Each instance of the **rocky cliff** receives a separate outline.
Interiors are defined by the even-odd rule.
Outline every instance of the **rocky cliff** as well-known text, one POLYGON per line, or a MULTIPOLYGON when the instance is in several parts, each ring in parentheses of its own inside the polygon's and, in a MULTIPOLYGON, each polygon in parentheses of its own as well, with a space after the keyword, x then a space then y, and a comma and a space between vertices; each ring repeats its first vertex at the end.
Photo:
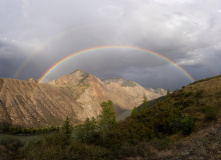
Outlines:
POLYGON ((127 110, 131 110, 133 107, 141 104, 144 96, 149 100, 157 98, 162 95, 156 93, 153 91, 149 91, 138 84, 134 82, 125 80, 121 78, 119 79, 113 79, 102 81, 89 73, 85 73, 80 70, 78 70, 68 75, 65 75, 58 79, 46 83, 38 84, 35 80, 31 79, 29 81, 15 80, 17 79, 0 78, 0 123, 6 123, 15 126, 19 126, 31 128, 53 125, 61 125, 65 118, 68 116, 73 124, 84 121, 88 117, 96 117, 100 114, 101 110, 100 104, 104 101, 111 100, 113 101, 117 114, 119 114, 127 110))

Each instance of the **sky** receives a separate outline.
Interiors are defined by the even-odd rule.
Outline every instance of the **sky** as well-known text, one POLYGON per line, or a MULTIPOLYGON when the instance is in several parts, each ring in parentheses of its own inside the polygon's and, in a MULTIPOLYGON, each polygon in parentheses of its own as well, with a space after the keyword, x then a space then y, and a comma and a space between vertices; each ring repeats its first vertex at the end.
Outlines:
POLYGON ((45 77, 44 82, 55 79, 79 69, 92 74, 103 80, 109 78, 115 78, 122 77, 128 80, 134 81, 145 87, 158 88, 163 88, 167 90, 175 90, 192 82, 188 74, 196 80, 207 78, 221 74, 221 0, 215 0, 116 0, 17 0, 0 0, 0 77, 27 80, 31 77, 37 79, 41 78, 46 72, 58 62, 67 57, 83 50, 88 50, 88 52, 83 52, 70 58, 55 68, 45 77), (102 48, 102 46, 109 46, 109 48, 102 48), (91 48, 101 47, 96 50, 91 48), (115 46, 125 46, 123 47, 113 47, 115 46), (134 49, 141 48, 142 50, 134 49))

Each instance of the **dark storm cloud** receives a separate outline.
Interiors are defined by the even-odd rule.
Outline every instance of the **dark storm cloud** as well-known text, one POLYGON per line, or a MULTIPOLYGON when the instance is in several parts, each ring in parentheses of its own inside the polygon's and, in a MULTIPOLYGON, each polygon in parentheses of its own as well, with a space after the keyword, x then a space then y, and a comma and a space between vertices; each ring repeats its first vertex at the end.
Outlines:
POLYGON ((13 78, 16 70, 15 69, 19 67, 23 60, 25 58, 23 54, 20 54, 24 52, 18 47, 13 44, 14 43, 8 42, 9 41, 5 38, 2 40, 0 40, 0 74, 1 72, 0 77, 2 77, 13 78))
MULTIPOLYGON (((15 2, 11 0, 2 0, 0 3, 0 16, 1 20, 0 31, 0 77, 12 77, 18 70, 22 64, 26 64, 24 69, 18 78, 23 79, 27 79, 30 77, 39 78, 51 67, 60 60, 69 55, 82 50, 99 46, 112 45, 121 45, 136 46, 156 52, 172 60, 188 71, 196 80, 221 73, 219 69, 220 65, 221 20, 221 3, 217 0, 207 0, 203 1, 197 0, 167 0, 169 1, 160 0, 146 1, 124 0, 120 1, 112 0, 96 0, 92 1, 86 0, 63 0, 46 1, 20 0, 15 2)), ((148 53, 132 49, 103 49, 85 53, 75 56, 58 67, 45 79, 55 79, 65 74, 71 73, 76 69, 81 69, 87 72, 94 74, 102 79, 109 78, 123 77, 127 79, 133 80, 147 87, 174 89, 190 83, 190 81, 184 73, 167 61, 148 53)))

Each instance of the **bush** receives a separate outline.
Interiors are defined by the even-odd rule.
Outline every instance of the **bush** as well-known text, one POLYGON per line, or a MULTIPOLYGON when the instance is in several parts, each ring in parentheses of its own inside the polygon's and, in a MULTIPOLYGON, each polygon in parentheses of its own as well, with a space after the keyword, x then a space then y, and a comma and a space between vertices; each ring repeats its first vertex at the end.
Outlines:
POLYGON ((50 159, 57 160, 65 159, 66 160, 79 159, 83 160, 90 159, 92 160, 103 159, 109 155, 109 151, 105 148, 93 145, 89 145, 85 144, 78 140, 75 140, 71 139, 69 143, 70 144, 64 145, 63 138, 65 138, 65 136, 61 133, 57 132, 46 136, 41 137, 40 139, 36 139, 31 141, 26 148, 25 153, 26 151, 25 156, 27 159, 38 160, 46 160, 50 159))
POLYGON ((184 93, 184 97, 186 98, 192 95, 192 91, 188 91, 190 92, 184 93))
POLYGON ((89 159, 94 160, 105 159, 109 159, 107 158, 110 154, 110 151, 102 147, 93 145, 88 145, 76 140, 73 140, 72 144, 68 147, 67 152, 68 150, 68 155, 70 159, 82 159, 84 160, 89 159))
POLYGON ((127 142, 124 142, 119 149, 119 150, 116 151, 116 155, 115 156, 117 155, 117 157, 132 157, 143 156, 147 156, 147 154, 149 154, 150 149, 150 145, 146 142, 142 141, 135 145, 133 145, 127 142))
POLYGON ((207 120, 216 120, 218 117, 219 110, 218 107, 206 106, 202 108, 202 112, 205 114, 207 120))
POLYGON ((57 143, 57 139, 52 139, 56 142, 54 142, 50 144, 44 140, 42 139, 37 139, 39 140, 34 140, 30 142, 29 143, 25 150, 25 158, 35 160, 41 160, 54 159, 52 160, 69 159, 65 157, 67 156, 66 155, 65 148, 64 148, 60 145, 59 144, 55 145, 57 143))
POLYGON ((4 146, 7 150, 13 152, 17 152, 19 149, 20 148, 24 146, 24 143, 20 140, 16 138, 10 137, 9 137, 5 139, 1 139, 0 141, 0 145, 4 146))
POLYGON ((194 104, 194 100, 190 99, 187 99, 187 100, 183 102, 183 107, 188 107, 193 104, 194 104))
POLYGON ((181 130, 184 135, 188 135, 192 132, 194 127, 195 127, 195 123, 194 120, 188 117, 183 117, 185 118, 182 118, 180 122, 181 124, 181 130))
POLYGON ((129 144, 130 143, 124 142, 126 143, 123 143, 120 149, 120 151, 118 151, 119 156, 118 154, 118 156, 134 157, 136 157, 138 155, 138 151, 137 146, 129 144))
POLYGON ((169 146, 172 142, 172 141, 169 137, 165 136, 167 137, 157 138, 155 138, 150 141, 149 144, 151 146, 157 149, 158 150, 162 150, 169 146))
POLYGON ((202 98, 202 96, 205 92, 205 90, 201 89, 199 91, 198 89, 195 93, 195 97, 198 98, 202 98))

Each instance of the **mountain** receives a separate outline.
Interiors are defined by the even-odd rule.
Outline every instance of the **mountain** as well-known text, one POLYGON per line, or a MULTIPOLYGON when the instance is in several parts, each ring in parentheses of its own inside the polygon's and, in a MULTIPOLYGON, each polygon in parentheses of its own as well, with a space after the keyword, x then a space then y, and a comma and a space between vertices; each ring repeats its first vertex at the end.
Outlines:
POLYGON ((161 95, 147 90, 135 82, 125 80, 121 78, 119 79, 113 79, 102 81, 93 75, 79 70, 78 70, 70 74, 62 76, 61 78, 44 83, 39 84, 32 78, 27 81, 5 78, 0 78, 0 123, 16 126, 31 128, 46 127, 52 125, 61 125, 67 116, 69 117, 72 124, 76 124, 82 122, 88 117, 97 117, 101 112, 101 108, 100 104, 105 101, 112 100, 117 114, 118 115, 127 110, 132 110, 133 107, 141 104, 143 100, 143 96, 146 96, 148 100, 154 99, 160 97, 161 95))

